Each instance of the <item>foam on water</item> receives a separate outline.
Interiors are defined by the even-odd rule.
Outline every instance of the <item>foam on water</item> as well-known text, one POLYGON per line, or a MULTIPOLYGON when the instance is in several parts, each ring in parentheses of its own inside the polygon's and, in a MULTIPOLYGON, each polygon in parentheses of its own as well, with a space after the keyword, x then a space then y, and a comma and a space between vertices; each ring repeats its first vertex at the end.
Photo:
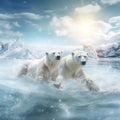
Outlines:
POLYGON ((41 84, 37 81, 31 80, 28 78, 21 79, 16 77, 18 69, 25 60, 0 60, 0 97, 1 95, 0 102, 0 118, 3 120, 9 119, 10 120, 18 119, 19 120, 25 119, 34 120, 32 119, 39 120, 46 120, 44 119, 51 120, 56 120, 66 119, 70 120, 77 119, 93 120, 94 119, 99 120, 104 119, 113 120, 113 119, 117 120, 119 117, 120 103, 119 98, 120 100, 120 83, 119 78, 120 62, 118 61, 108 61, 108 60, 93 62, 89 62, 84 69, 87 74, 91 77, 100 88, 100 92, 92 92, 88 91, 84 84, 75 80, 66 81, 63 90, 59 90, 55 88, 51 85, 45 84, 41 84))

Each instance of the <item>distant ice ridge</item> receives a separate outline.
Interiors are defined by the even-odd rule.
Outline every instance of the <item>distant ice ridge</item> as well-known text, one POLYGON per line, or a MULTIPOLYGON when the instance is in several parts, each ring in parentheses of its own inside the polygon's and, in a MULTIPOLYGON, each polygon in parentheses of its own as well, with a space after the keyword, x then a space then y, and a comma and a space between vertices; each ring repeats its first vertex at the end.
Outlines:
POLYGON ((105 58, 116 57, 120 57, 120 43, 107 43, 109 44, 105 44, 100 46, 96 49, 97 53, 98 56, 101 57, 105 58))
POLYGON ((29 59, 37 57, 36 56, 34 53, 34 51, 32 51, 24 45, 25 44, 18 40, 15 41, 7 42, 0 42, 0 58, 9 58, 24 59, 29 59))
MULTIPOLYGON (((28 46, 23 43, 22 41, 17 40, 15 41, 3 42, 2 40, 0 43, 0 59, 9 58, 14 59, 12 58, 19 59, 28 59, 39 58, 44 55, 46 51, 54 50, 58 50, 58 49, 63 51, 63 54, 66 55, 72 51, 78 49, 80 49, 81 46, 56 46, 44 45, 32 46, 28 45, 28 46)), ((110 44, 101 45, 97 46, 95 50, 90 49, 88 48, 87 50, 89 54, 88 54, 91 58, 93 58, 91 57, 96 58, 96 56, 105 58, 112 57, 120 57, 120 43, 108 43, 110 44), (95 51, 96 49, 96 53, 95 51)))

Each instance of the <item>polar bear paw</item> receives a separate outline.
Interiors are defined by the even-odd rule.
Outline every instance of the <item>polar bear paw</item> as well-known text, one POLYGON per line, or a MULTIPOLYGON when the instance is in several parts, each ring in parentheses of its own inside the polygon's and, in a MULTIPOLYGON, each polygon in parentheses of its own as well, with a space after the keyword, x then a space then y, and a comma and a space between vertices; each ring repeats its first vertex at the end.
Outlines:
POLYGON ((97 85, 96 86, 92 80, 87 80, 86 83, 87 88, 91 91, 97 91, 95 92, 99 91, 99 87, 97 85))
POLYGON ((55 83, 53 84, 54 86, 55 87, 59 89, 63 89, 64 85, 61 83, 55 83))
POLYGON ((55 87, 59 89, 61 86, 61 84, 53 84, 54 86, 55 87))

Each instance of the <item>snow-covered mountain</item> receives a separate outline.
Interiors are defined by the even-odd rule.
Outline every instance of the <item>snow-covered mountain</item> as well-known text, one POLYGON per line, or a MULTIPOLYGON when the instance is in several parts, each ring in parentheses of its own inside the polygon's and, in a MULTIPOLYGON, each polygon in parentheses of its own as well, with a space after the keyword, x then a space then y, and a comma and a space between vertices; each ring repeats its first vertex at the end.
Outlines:
POLYGON ((120 57, 120 43, 110 43, 108 44, 99 46, 96 50, 97 51, 97 55, 100 57, 106 58, 113 57, 120 57))
MULTIPOLYGON (((44 55, 44 54, 46 51, 50 51, 52 49, 59 49, 64 51, 64 55, 68 54, 70 52, 72 52, 70 51, 77 49, 73 46, 62 46, 62 48, 59 46, 54 47, 56 46, 51 47, 53 46, 42 46, 36 47, 38 48, 31 46, 33 47, 27 46, 22 42, 18 40, 15 41, 7 42, 5 42, 1 41, 0 44, 0 59, 3 58, 9 58, 24 59, 28 59, 39 58, 44 55)), ((108 44, 97 46, 96 50, 97 52, 98 57, 106 58, 113 57, 120 57, 120 43, 110 43, 108 44)), ((92 55, 96 52, 92 51, 88 50, 88 51, 92 56, 97 57, 94 55, 92 55)), ((78 47, 79 49, 79 46, 78 47)))
POLYGON ((10 58, 23 59, 23 58, 25 59, 28 58, 26 59, 36 58, 35 54, 33 54, 33 52, 28 48, 20 41, 16 40, 17 41, 7 42, 0 42, 0 58, 10 58))

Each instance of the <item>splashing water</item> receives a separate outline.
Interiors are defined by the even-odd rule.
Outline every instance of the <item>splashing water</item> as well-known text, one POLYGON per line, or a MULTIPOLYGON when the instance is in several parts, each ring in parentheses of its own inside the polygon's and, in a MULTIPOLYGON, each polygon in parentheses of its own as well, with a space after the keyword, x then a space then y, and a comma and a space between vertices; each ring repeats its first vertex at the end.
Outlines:
POLYGON ((95 82, 100 88, 100 92, 92 92, 88 91, 86 87, 81 83, 78 83, 78 82, 74 80, 66 81, 63 90, 59 90, 55 88, 51 85, 45 84, 40 84, 39 82, 31 80, 27 78, 22 79, 18 79, 16 76, 17 72, 18 71, 20 66, 25 60, 0 60, 0 119, 3 120, 8 120, 6 119, 13 120, 56 120, 98 120, 119 120, 120 100, 119 102, 120 96, 120 83, 119 79, 120 61, 118 60, 114 60, 102 59, 102 60, 95 62, 88 62, 88 63, 84 69, 84 70, 95 82))

